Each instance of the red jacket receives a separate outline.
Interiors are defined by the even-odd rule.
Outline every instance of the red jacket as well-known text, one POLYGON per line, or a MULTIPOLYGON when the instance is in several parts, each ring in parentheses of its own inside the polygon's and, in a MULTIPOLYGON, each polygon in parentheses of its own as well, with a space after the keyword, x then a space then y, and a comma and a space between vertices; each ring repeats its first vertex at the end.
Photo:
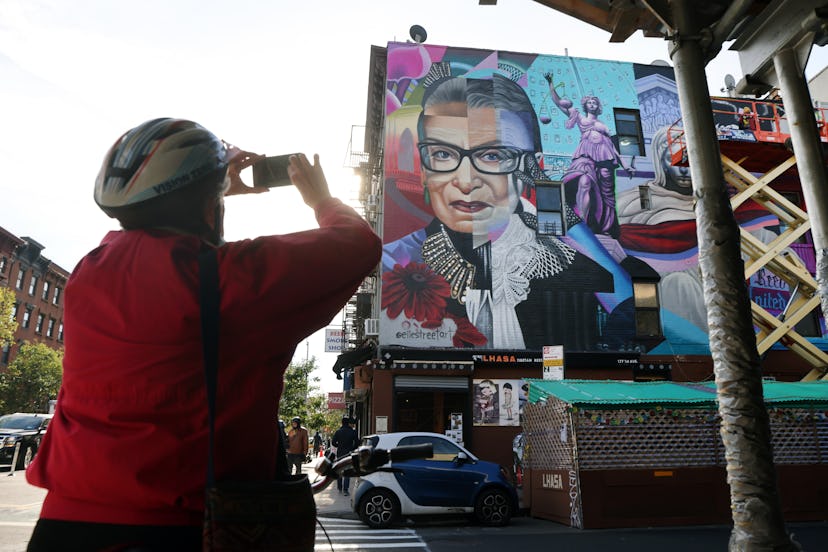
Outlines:
MULTIPOLYGON (((110 232, 99 246, 80 261, 65 288, 65 349, 63 381, 54 418, 26 478, 30 483, 49 490, 40 517, 51 519, 130 524, 197 525, 202 522, 207 453, 207 408, 201 346, 197 256, 201 241, 193 237, 162 231, 110 232)), ((380 259, 381 241, 355 211, 335 199, 324 200, 315 211, 321 229, 229 243, 218 248, 221 300, 216 436, 216 478, 259 480, 273 478, 276 464, 278 407, 283 385, 283 375, 298 342, 329 323, 380 259)))

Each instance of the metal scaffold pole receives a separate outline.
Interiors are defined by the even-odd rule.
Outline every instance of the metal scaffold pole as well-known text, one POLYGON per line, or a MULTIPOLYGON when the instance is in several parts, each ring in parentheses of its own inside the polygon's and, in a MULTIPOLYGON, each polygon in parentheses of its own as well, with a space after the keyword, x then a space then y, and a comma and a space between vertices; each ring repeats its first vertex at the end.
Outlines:
POLYGON ((828 183, 821 144, 810 96, 799 57, 793 47, 780 49, 773 57, 774 65, 790 128, 792 143, 804 198, 811 224, 811 229, 816 255, 816 279, 823 313, 828 313, 828 236, 826 232, 828 219, 828 183))

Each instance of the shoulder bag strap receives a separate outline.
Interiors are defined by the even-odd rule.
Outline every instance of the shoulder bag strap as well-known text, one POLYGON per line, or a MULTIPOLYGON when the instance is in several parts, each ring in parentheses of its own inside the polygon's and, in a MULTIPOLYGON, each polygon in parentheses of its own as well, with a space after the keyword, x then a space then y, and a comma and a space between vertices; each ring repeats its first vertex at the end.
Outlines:
POLYGON ((201 326, 205 380, 207 393, 209 430, 207 476, 207 488, 212 487, 215 482, 214 462, 215 420, 219 332, 219 311, 220 301, 217 253, 216 248, 205 246, 198 255, 199 275, 199 294, 201 310, 201 326))

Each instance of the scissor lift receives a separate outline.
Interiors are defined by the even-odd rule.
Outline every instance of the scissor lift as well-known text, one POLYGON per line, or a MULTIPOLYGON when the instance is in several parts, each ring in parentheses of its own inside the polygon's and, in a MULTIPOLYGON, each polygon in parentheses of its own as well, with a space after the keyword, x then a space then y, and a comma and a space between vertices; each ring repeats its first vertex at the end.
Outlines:
MULTIPOLYGON (((802 380, 828 379, 828 354, 818 348, 795 330, 795 326, 820 305, 817 282, 801 260, 790 248, 810 229, 809 215, 770 186, 779 177, 797 178, 796 160, 791 151, 787 122, 781 102, 762 102, 732 98, 712 98, 725 181, 737 191, 730 199, 733 210, 751 199, 779 218, 781 234, 767 245, 744 229, 740 229, 742 254, 746 257, 745 272, 746 281, 763 267, 787 283, 791 291, 790 300, 781 314, 775 316, 753 301, 751 307, 759 354, 763 354, 779 341, 814 367, 802 380), (754 128, 740 128, 739 119, 746 105, 755 116, 754 128)), ((673 165, 687 165, 687 145, 680 120, 669 129, 668 139, 673 165)), ((821 109, 815 110, 822 142, 828 142, 828 128, 822 124, 825 115, 821 109)))

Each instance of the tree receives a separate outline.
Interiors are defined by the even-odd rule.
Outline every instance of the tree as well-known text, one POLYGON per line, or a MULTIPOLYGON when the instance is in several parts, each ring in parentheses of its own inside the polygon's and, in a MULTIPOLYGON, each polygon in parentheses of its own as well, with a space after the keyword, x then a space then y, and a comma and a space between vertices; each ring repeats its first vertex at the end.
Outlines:
POLYGON ((292 417, 298 416, 304 420, 308 419, 309 409, 309 395, 318 388, 315 384, 320 380, 309 375, 317 368, 315 356, 300 362, 291 362, 285 373, 283 393, 280 401, 279 416, 287 424, 292 417))
POLYGON ((13 291, 4 287, 0 287, 0 347, 4 347, 13 342, 14 336, 19 324, 12 317, 14 309, 15 295, 13 291))
POLYGON ((341 419, 345 412, 344 410, 328 410, 328 399, 326 395, 321 393, 310 396, 308 401, 309 409, 309 413, 306 426, 313 430, 319 430, 329 435, 341 426, 341 419))
POLYGON ((303 421, 303 425, 311 430, 321 430, 328 428, 329 432, 337 429, 340 425, 343 410, 327 410, 327 396, 321 392, 318 386, 319 378, 309 375, 318 367, 314 356, 308 360, 290 364, 285 373, 283 394, 280 402, 279 417, 288 425, 291 418, 298 415, 303 421))
POLYGON ((62 381, 62 364, 63 352, 51 348, 41 343, 32 343, 26 342, 21 347, 17 355, 6 371, 0 374, 0 412, 48 412, 49 400, 56 399, 62 381))

